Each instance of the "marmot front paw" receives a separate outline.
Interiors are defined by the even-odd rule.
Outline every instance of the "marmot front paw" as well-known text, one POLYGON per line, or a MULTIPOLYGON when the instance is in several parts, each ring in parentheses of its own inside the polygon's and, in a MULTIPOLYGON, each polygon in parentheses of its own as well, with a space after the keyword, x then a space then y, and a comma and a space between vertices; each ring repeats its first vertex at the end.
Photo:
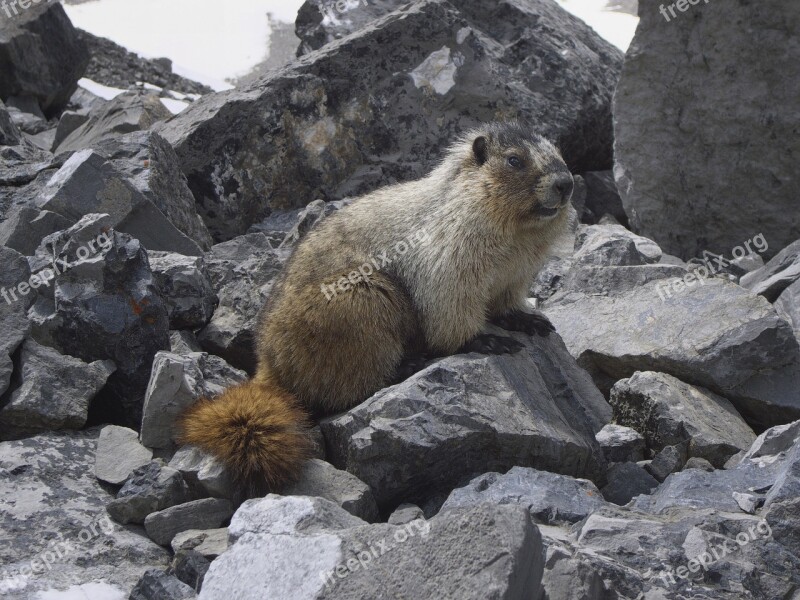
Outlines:
POLYGON ((556 330, 548 318, 538 310, 525 311, 519 310, 515 310, 500 317, 492 319, 492 323, 506 330, 522 332, 531 335, 537 335, 545 337, 556 330))

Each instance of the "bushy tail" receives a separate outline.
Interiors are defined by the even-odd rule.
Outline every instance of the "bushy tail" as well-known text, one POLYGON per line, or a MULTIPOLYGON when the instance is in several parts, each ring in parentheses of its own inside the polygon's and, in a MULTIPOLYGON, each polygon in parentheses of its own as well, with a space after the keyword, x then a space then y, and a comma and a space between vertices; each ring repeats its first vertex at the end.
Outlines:
POLYGON ((312 446, 308 431, 308 416, 293 396, 270 381, 251 380, 227 390, 217 398, 200 400, 184 412, 178 423, 180 442, 194 445, 222 460, 231 470, 238 483, 244 489, 238 490, 250 496, 263 495, 268 491, 278 489, 298 476, 305 461, 311 456, 312 446))

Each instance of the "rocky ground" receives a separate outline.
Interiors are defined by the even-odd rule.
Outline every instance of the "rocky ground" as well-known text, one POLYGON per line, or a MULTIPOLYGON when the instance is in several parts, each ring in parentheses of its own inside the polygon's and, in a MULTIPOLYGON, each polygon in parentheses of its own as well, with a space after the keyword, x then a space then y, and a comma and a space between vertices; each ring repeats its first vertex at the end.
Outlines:
POLYGON ((795 47, 751 54, 736 24, 746 23, 763 43, 800 30, 800 10, 781 4, 736 2, 737 22, 718 4, 700 5, 668 24, 650 4, 641 3, 642 24, 627 58, 550 0, 373 2, 349 8, 346 19, 323 18, 337 8, 330 0, 309 0, 298 15, 299 58, 219 95, 173 76, 166 62, 146 62, 72 27, 59 4, 36 5, 14 20, 0 22, 0 410, 0 589, 3 598, 259 599, 270 598, 734 599, 795 600, 800 597, 800 238, 788 198, 797 188, 796 170, 786 165, 797 139, 788 135, 798 96, 787 88, 774 95, 772 74, 797 69, 795 47), (462 354, 441 359, 345 413, 324 418, 311 430, 317 452, 293 487, 239 505, 226 469, 195 448, 176 445, 174 419, 188 404, 244 380, 253 365, 253 332, 257 314, 292 249, 307 231, 358 193, 423 174, 452 137, 480 121, 525 116, 560 144, 577 180, 573 204, 581 217, 573 245, 546 265, 530 289, 558 332, 542 339, 495 329, 513 351, 502 355, 462 354), (130 90, 108 102, 75 87, 88 68, 100 82, 130 90), (160 100, 171 91, 203 95, 174 117, 160 100), (733 72, 723 56, 744 56, 756 66, 733 72), (715 98, 744 98, 733 115, 715 105, 715 98), (691 170, 668 162, 675 155, 698 161, 691 170))

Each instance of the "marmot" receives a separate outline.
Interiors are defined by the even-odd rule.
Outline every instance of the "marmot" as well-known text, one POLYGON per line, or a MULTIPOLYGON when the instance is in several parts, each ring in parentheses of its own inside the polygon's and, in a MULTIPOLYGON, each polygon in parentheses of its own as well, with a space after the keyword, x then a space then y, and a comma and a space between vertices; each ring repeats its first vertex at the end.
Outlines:
POLYGON ((568 230, 573 179, 556 146, 517 123, 490 124, 470 132, 450 147, 440 165, 422 179, 386 187, 365 195, 322 221, 299 243, 263 310, 257 338, 258 367, 254 379, 226 391, 218 398, 201 400, 186 411, 179 424, 181 442, 195 445, 223 460, 251 494, 277 488, 295 477, 310 454, 309 415, 347 410, 395 381, 403 358, 421 350, 435 356, 455 353, 476 336, 490 319, 509 329, 546 335, 553 328, 544 316, 528 307, 526 300, 530 284, 556 239, 568 230))

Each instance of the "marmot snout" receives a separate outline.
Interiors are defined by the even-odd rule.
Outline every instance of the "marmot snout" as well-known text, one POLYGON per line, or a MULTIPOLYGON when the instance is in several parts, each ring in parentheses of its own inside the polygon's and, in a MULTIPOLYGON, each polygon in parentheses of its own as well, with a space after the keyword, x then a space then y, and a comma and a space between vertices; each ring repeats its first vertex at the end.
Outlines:
POLYGON ((394 381, 403 358, 422 349, 431 355, 452 354, 476 337, 489 319, 516 330, 545 334, 553 328, 541 314, 529 309, 526 300, 529 285, 554 244, 568 229, 573 179, 556 147, 519 124, 491 124, 471 132, 452 145, 439 165, 423 179, 378 189, 322 221, 299 244, 265 305, 258 334, 258 368, 254 379, 212 401, 200 402, 186 412, 182 424, 182 441, 198 445, 226 461, 252 492, 263 491, 267 481, 273 489, 299 471, 310 447, 302 432, 303 410, 316 414, 347 410, 394 381))

